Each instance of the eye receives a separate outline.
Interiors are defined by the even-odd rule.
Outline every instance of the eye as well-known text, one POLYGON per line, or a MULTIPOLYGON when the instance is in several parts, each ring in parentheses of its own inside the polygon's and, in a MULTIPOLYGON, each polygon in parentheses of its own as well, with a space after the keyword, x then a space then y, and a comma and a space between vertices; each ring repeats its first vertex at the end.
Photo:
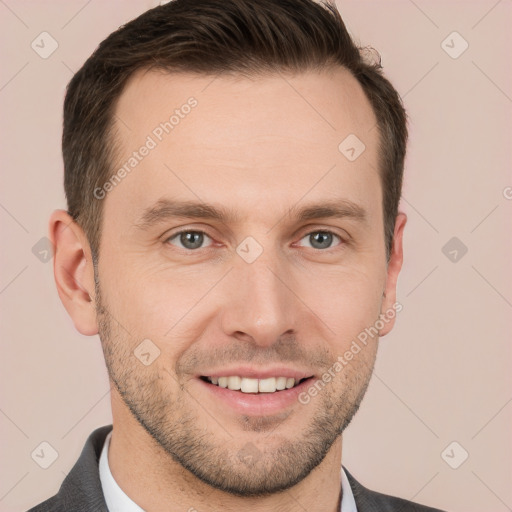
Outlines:
POLYGON ((202 231, 192 230, 184 230, 174 234, 165 241, 170 242, 176 238, 181 245, 177 247, 189 250, 194 250, 202 247, 205 237, 211 240, 211 239, 206 233, 202 231))
MULTIPOLYGON (((212 240, 204 231, 196 230, 184 230, 174 234, 167 238, 166 243, 170 243, 186 250, 192 250, 192 251, 203 248, 203 243, 205 242, 205 238, 212 240), (176 244, 173 240, 177 240, 176 244)), ((306 239, 311 242, 309 247, 318 250, 330 249, 335 237, 341 242, 337 245, 341 245, 345 242, 340 236, 333 232, 328 230, 317 230, 309 233, 300 240, 306 239)))
POLYGON ((307 234, 302 240, 307 239, 311 242, 311 248, 322 250, 323 249, 329 249, 333 241, 333 237, 340 239, 340 246, 344 241, 340 236, 331 231, 322 230, 320 231, 314 231, 307 234))

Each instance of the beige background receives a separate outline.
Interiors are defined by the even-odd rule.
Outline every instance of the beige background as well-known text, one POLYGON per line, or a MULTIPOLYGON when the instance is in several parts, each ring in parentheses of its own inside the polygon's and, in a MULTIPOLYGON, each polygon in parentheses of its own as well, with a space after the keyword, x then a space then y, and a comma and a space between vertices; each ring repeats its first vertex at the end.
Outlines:
MULTIPOLYGON (((399 281, 398 298, 404 307, 392 332, 381 340, 376 370, 362 408, 344 435, 343 463, 367 487, 455 512, 512 511, 512 449, 511 322, 512 302, 511 241, 512 187, 510 137, 512 105, 511 40, 512 1, 463 1, 412 1, 337 2, 352 36, 379 49, 385 70, 403 97, 412 122, 402 208, 409 216, 405 234, 405 262, 399 281), (454 263, 441 250, 455 236, 469 249, 466 254, 454 263), (440 455, 453 440, 462 446, 449 453, 456 462, 464 448, 470 456, 458 469, 452 469, 440 455), (463 42, 457 34, 444 41, 455 30, 470 46, 456 59, 447 54, 461 51, 463 42)), ((80 453, 91 430, 111 422, 108 381, 98 336, 86 337, 76 332, 55 291, 51 260, 43 264, 32 252, 32 248, 46 233, 51 210, 65 207, 60 149, 62 100, 67 82, 100 41, 114 29, 155 4, 150 1, 37 1, 0 0, 1 53, 0 88, 2 147, 2 187, 0 195, 2 250, 0 288, 2 337, 0 419, 2 438, 0 485, 0 511, 23 511, 54 494, 80 453), (60 46, 48 59, 42 59, 30 46, 42 31, 48 31, 60 46), (39 468, 30 455, 45 440, 58 452, 58 459, 47 469, 39 468)))

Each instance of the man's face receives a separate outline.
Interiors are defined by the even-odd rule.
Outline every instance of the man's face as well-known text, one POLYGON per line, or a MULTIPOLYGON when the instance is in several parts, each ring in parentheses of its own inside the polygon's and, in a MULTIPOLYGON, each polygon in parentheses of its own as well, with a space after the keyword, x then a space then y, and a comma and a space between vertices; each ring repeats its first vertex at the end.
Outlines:
MULTIPOLYGON (((138 152, 126 175, 105 197, 97 292, 99 329, 110 377, 125 406, 168 455, 209 485, 238 495, 261 495, 290 487, 304 478, 321 462, 356 411, 368 385, 376 355, 377 337, 373 339, 305 405, 298 400, 348 349, 359 333, 374 325, 385 305, 383 298, 387 274, 375 116, 358 83, 347 71, 249 79, 149 72, 134 75, 116 107, 117 159, 113 174, 138 152), (305 380, 296 388, 255 394, 223 388, 206 381, 206 377, 243 377, 229 381, 251 391, 255 377, 293 377, 305 380), (160 208, 165 201, 206 203, 230 215, 226 218, 170 216, 171 208, 160 208), (300 219, 297 212, 312 205, 337 205, 351 215, 300 219), (352 133, 364 143, 365 151, 353 161, 353 151, 337 148, 352 133), (160 126, 175 114, 171 128, 160 126)), ((275 384, 270 380, 255 385, 265 386, 275 384)))

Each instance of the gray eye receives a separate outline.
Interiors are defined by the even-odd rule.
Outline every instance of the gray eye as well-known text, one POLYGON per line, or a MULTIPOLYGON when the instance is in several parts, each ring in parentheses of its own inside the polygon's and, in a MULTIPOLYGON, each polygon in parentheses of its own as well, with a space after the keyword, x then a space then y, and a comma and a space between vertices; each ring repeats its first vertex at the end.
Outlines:
POLYGON ((205 237, 209 239, 208 235, 201 231, 195 231, 190 230, 177 233, 167 240, 172 243, 171 240, 177 239, 181 245, 182 248, 192 250, 197 249, 201 247, 205 239, 205 237))
POLYGON ((333 242, 333 236, 341 240, 339 236, 331 232, 327 231, 316 231, 308 234, 302 239, 306 239, 311 242, 311 247, 315 249, 326 249, 330 248, 330 247, 333 242))

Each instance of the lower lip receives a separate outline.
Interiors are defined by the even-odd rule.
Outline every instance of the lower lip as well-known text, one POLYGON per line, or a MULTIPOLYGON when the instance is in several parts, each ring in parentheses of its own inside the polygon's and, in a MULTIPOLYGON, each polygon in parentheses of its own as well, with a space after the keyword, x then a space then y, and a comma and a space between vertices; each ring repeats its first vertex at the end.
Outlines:
POLYGON ((243 414, 258 416, 270 415, 281 412, 294 404, 299 403, 298 399, 298 395, 306 389, 314 379, 310 377, 295 387, 272 393, 245 393, 228 389, 206 382, 199 378, 196 379, 203 388, 224 403, 228 405, 236 412, 243 414))

